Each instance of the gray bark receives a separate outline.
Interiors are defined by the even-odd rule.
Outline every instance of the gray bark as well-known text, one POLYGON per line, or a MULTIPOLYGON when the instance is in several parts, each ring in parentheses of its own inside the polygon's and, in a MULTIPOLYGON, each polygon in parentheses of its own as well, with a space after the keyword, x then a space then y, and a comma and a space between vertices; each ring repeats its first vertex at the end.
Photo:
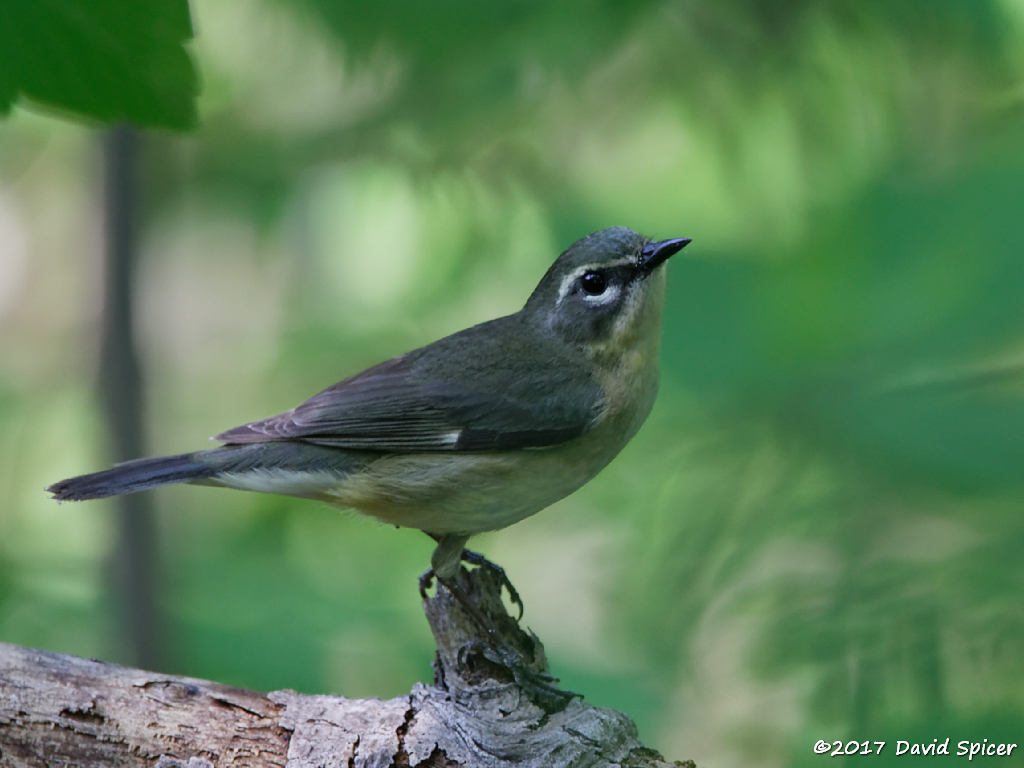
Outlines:
MULTIPOLYGON (((280 691, 264 694, 197 679, 153 673, 76 657, 0 644, 0 764, 3 768, 55 766, 155 766, 159 768, 209 768, 213 766, 285 766, 289 768, 455 766, 506 768, 513 766, 667 766, 662 756, 638 743, 635 725, 623 714, 574 699, 546 711, 532 702, 505 669, 489 660, 485 634, 442 587, 424 605, 439 645, 434 685, 416 684, 409 695, 386 701, 280 691)), ((492 620, 499 608, 511 626, 495 621, 502 636, 524 652, 524 662, 539 673, 548 667, 539 640, 521 631, 501 606, 498 582, 486 568, 460 575, 460 582, 492 620)))

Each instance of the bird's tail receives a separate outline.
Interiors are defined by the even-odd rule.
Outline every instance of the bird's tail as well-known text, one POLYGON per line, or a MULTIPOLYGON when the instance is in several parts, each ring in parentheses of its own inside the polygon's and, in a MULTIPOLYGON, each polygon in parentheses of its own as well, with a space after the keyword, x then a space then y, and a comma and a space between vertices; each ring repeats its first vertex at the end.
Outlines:
POLYGON ((57 501, 75 501, 101 498, 140 491, 164 485, 201 480, 219 473, 216 467, 197 461, 193 453, 136 460, 120 464, 108 470, 62 480, 46 488, 57 501))

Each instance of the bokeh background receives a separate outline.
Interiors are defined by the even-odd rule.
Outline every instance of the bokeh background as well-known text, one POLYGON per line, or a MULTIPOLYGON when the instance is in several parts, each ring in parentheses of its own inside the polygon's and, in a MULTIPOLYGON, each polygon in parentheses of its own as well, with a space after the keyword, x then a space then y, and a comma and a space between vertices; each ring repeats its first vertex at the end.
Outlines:
MULTIPOLYGON (((593 703, 629 712, 647 744, 710 768, 892 761, 895 739, 1024 741, 1024 3, 1019 0, 656 0, 641 2, 194 0, 191 52, 203 82, 195 131, 141 133, 138 253, 134 321, 143 374, 148 454, 205 448, 208 434, 286 409, 338 379, 461 328, 518 309, 553 258, 579 236, 613 224, 695 242, 670 264, 660 400, 646 426, 614 464, 580 492, 513 528, 478 538, 474 546, 505 566, 526 601, 525 622, 544 639, 556 675, 593 703), (888 740, 882 757, 828 758, 812 754, 815 740, 888 740)), ((97 391, 104 298, 104 131, 25 102, 0 124, 0 641, 129 663, 136 659, 113 583, 118 523, 113 502, 56 505, 41 490, 49 482, 107 466, 113 453, 97 391)), ((431 676, 432 643, 415 588, 433 544, 417 531, 395 530, 309 502, 199 487, 155 491, 154 612, 157 668, 253 688, 393 697, 431 676)))

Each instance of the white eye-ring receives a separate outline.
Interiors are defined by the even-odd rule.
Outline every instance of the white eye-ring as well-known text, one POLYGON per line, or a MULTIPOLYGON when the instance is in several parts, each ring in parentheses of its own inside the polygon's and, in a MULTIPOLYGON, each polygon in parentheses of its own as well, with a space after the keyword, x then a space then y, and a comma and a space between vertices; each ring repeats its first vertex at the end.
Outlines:
POLYGON ((609 281, 602 273, 588 272, 582 276, 579 282, 582 297, 587 304, 598 305, 609 305, 617 301, 621 293, 621 287, 617 282, 609 281))
POLYGON ((588 304, 605 304, 615 301, 621 294, 623 287, 618 279, 612 279, 608 277, 609 272, 617 267, 634 264, 633 259, 600 264, 582 266, 563 277, 559 288, 557 302, 559 306, 565 298, 571 294, 581 296, 588 304))

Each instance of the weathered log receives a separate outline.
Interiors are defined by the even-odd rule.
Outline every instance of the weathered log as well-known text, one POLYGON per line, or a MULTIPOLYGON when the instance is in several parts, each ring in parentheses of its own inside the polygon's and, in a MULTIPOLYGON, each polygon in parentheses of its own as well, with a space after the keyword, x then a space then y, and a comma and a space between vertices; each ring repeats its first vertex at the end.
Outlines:
MULTIPOLYGON (((623 714, 570 698, 546 711, 530 700, 506 669, 488 659, 493 641, 442 586, 424 605, 438 644, 434 686, 416 684, 409 695, 385 701, 279 691, 265 694, 197 679, 159 674, 76 657, 0 644, 0 767, 35 768, 54 766, 155 766, 159 768, 208 768, 214 766, 356 767, 471 766, 507 768, 514 766, 666 766, 663 757, 638 743, 635 725, 623 714)), ((460 582, 532 670, 546 674, 547 664, 540 641, 520 629, 501 606, 500 582, 484 567, 460 576, 460 582)))

